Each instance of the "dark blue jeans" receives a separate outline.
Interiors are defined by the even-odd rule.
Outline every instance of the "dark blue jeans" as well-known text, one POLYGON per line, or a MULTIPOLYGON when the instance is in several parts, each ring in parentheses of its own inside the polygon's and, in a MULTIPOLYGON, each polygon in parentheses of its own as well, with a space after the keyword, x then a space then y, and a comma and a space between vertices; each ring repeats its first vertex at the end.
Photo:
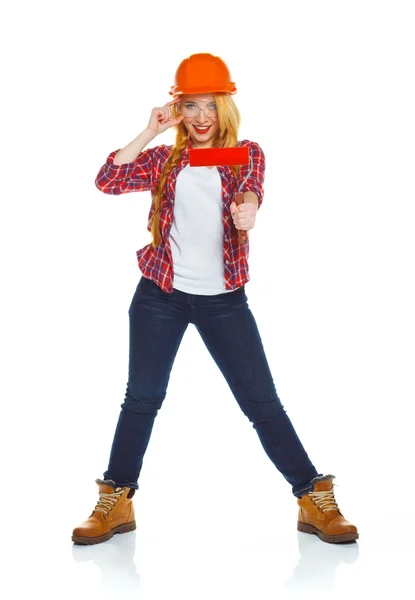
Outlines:
POLYGON ((158 285, 142 276, 138 284, 129 309, 130 337, 128 382, 112 445, 108 468, 102 477, 138 490, 138 480, 156 416, 165 397, 173 364, 183 336, 190 322, 195 326, 211 355, 221 371, 241 409, 253 425, 269 458, 292 487, 293 494, 298 497, 312 489, 311 478, 320 476, 308 457, 278 396, 254 316, 249 307, 244 285, 233 292, 214 295, 193 295, 175 289, 172 293, 164 292, 158 285))

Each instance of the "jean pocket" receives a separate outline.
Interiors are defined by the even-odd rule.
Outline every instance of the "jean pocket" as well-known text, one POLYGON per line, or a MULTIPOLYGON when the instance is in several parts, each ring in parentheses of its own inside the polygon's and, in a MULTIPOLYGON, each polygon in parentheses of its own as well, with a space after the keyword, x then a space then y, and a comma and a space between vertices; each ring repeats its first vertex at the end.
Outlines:
POLYGON ((168 296, 168 294, 161 289, 155 282, 149 279, 143 277, 140 281, 141 288, 145 293, 150 295, 152 296, 156 295, 157 296, 168 296))

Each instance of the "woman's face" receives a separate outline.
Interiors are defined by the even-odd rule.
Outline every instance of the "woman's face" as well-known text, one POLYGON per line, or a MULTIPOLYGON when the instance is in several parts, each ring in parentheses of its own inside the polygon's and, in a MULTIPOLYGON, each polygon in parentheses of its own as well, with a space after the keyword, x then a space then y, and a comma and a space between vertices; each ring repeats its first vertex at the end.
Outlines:
POLYGON ((179 108, 180 113, 185 116, 182 122, 189 133, 195 148, 208 148, 212 147, 215 136, 219 129, 219 123, 214 95, 209 93, 205 94, 199 94, 185 95, 181 96, 179 108))

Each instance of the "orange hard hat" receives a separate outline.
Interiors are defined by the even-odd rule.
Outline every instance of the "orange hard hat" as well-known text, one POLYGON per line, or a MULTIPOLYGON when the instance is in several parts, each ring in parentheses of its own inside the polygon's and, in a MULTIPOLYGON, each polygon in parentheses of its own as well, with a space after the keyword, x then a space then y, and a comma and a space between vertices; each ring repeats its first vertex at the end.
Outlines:
POLYGON ((236 92, 235 82, 231 81, 231 76, 228 68, 224 61, 219 57, 208 53, 200 53, 192 55, 181 62, 176 72, 175 81, 175 85, 171 87, 170 95, 177 97, 183 94, 192 94, 208 92, 223 92, 233 94, 236 92))

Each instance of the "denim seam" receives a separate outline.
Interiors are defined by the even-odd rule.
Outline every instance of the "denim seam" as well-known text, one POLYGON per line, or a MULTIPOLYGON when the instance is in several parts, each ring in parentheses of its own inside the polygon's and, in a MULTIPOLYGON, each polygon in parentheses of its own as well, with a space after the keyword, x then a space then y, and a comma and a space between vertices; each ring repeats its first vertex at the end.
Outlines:
MULTIPOLYGON (((241 399, 242 401, 242 395, 241 391, 231 375, 230 374, 226 368, 221 358, 216 354, 216 350, 215 350, 212 345, 212 351, 215 356, 217 360, 221 365, 223 370, 227 375, 232 382, 234 386, 238 392, 241 399)), ((247 406, 244 401, 242 403, 247 413, 249 413, 252 419, 253 419, 253 415, 251 411, 247 408, 247 406)), ((204 336, 203 332, 200 329, 200 335, 204 336)))
MULTIPOLYGON (((227 374, 229 378, 232 382, 235 387, 238 391, 240 395, 242 399, 242 395, 238 386, 233 379, 229 374, 226 368, 224 368, 223 361, 217 356, 216 351, 212 348, 213 353, 222 366, 222 367, 227 374)), ((269 443, 272 445, 272 441, 266 433, 264 429, 263 433, 267 438, 269 443)), ((243 403, 244 406, 247 411, 251 416, 251 418, 253 418, 252 414, 250 410, 247 410, 245 403, 243 403)), ((310 490, 314 488, 312 487, 311 486, 310 490)), ((330 476, 324 476, 327 478, 330 476)))
MULTIPOLYGON (((225 371, 227 375, 239 393, 241 399, 242 401, 243 396, 239 387, 229 373, 224 364, 222 360, 217 354, 214 348, 212 346, 212 351, 219 363, 221 364, 223 371, 225 371)), ((250 416, 253 421, 253 416, 252 411, 248 409, 246 403, 242 402, 246 412, 250 414, 250 416)), ((266 435, 269 442, 271 443, 271 440, 267 434, 264 435, 266 435)))
POLYGON ((314 484, 320 481, 323 481, 336 478, 335 477, 335 475, 330 474, 328 475, 320 476, 316 476, 312 478, 308 484, 303 488, 295 491, 295 494, 300 494, 302 495, 308 491, 306 490, 310 490, 310 491, 314 489, 314 484))
POLYGON ((131 487, 135 485, 138 485, 137 482, 133 482, 121 483, 115 481, 115 480, 108 478, 102 479, 98 478, 94 481, 97 483, 108 485, 113 488, 120 487, 131 487))

